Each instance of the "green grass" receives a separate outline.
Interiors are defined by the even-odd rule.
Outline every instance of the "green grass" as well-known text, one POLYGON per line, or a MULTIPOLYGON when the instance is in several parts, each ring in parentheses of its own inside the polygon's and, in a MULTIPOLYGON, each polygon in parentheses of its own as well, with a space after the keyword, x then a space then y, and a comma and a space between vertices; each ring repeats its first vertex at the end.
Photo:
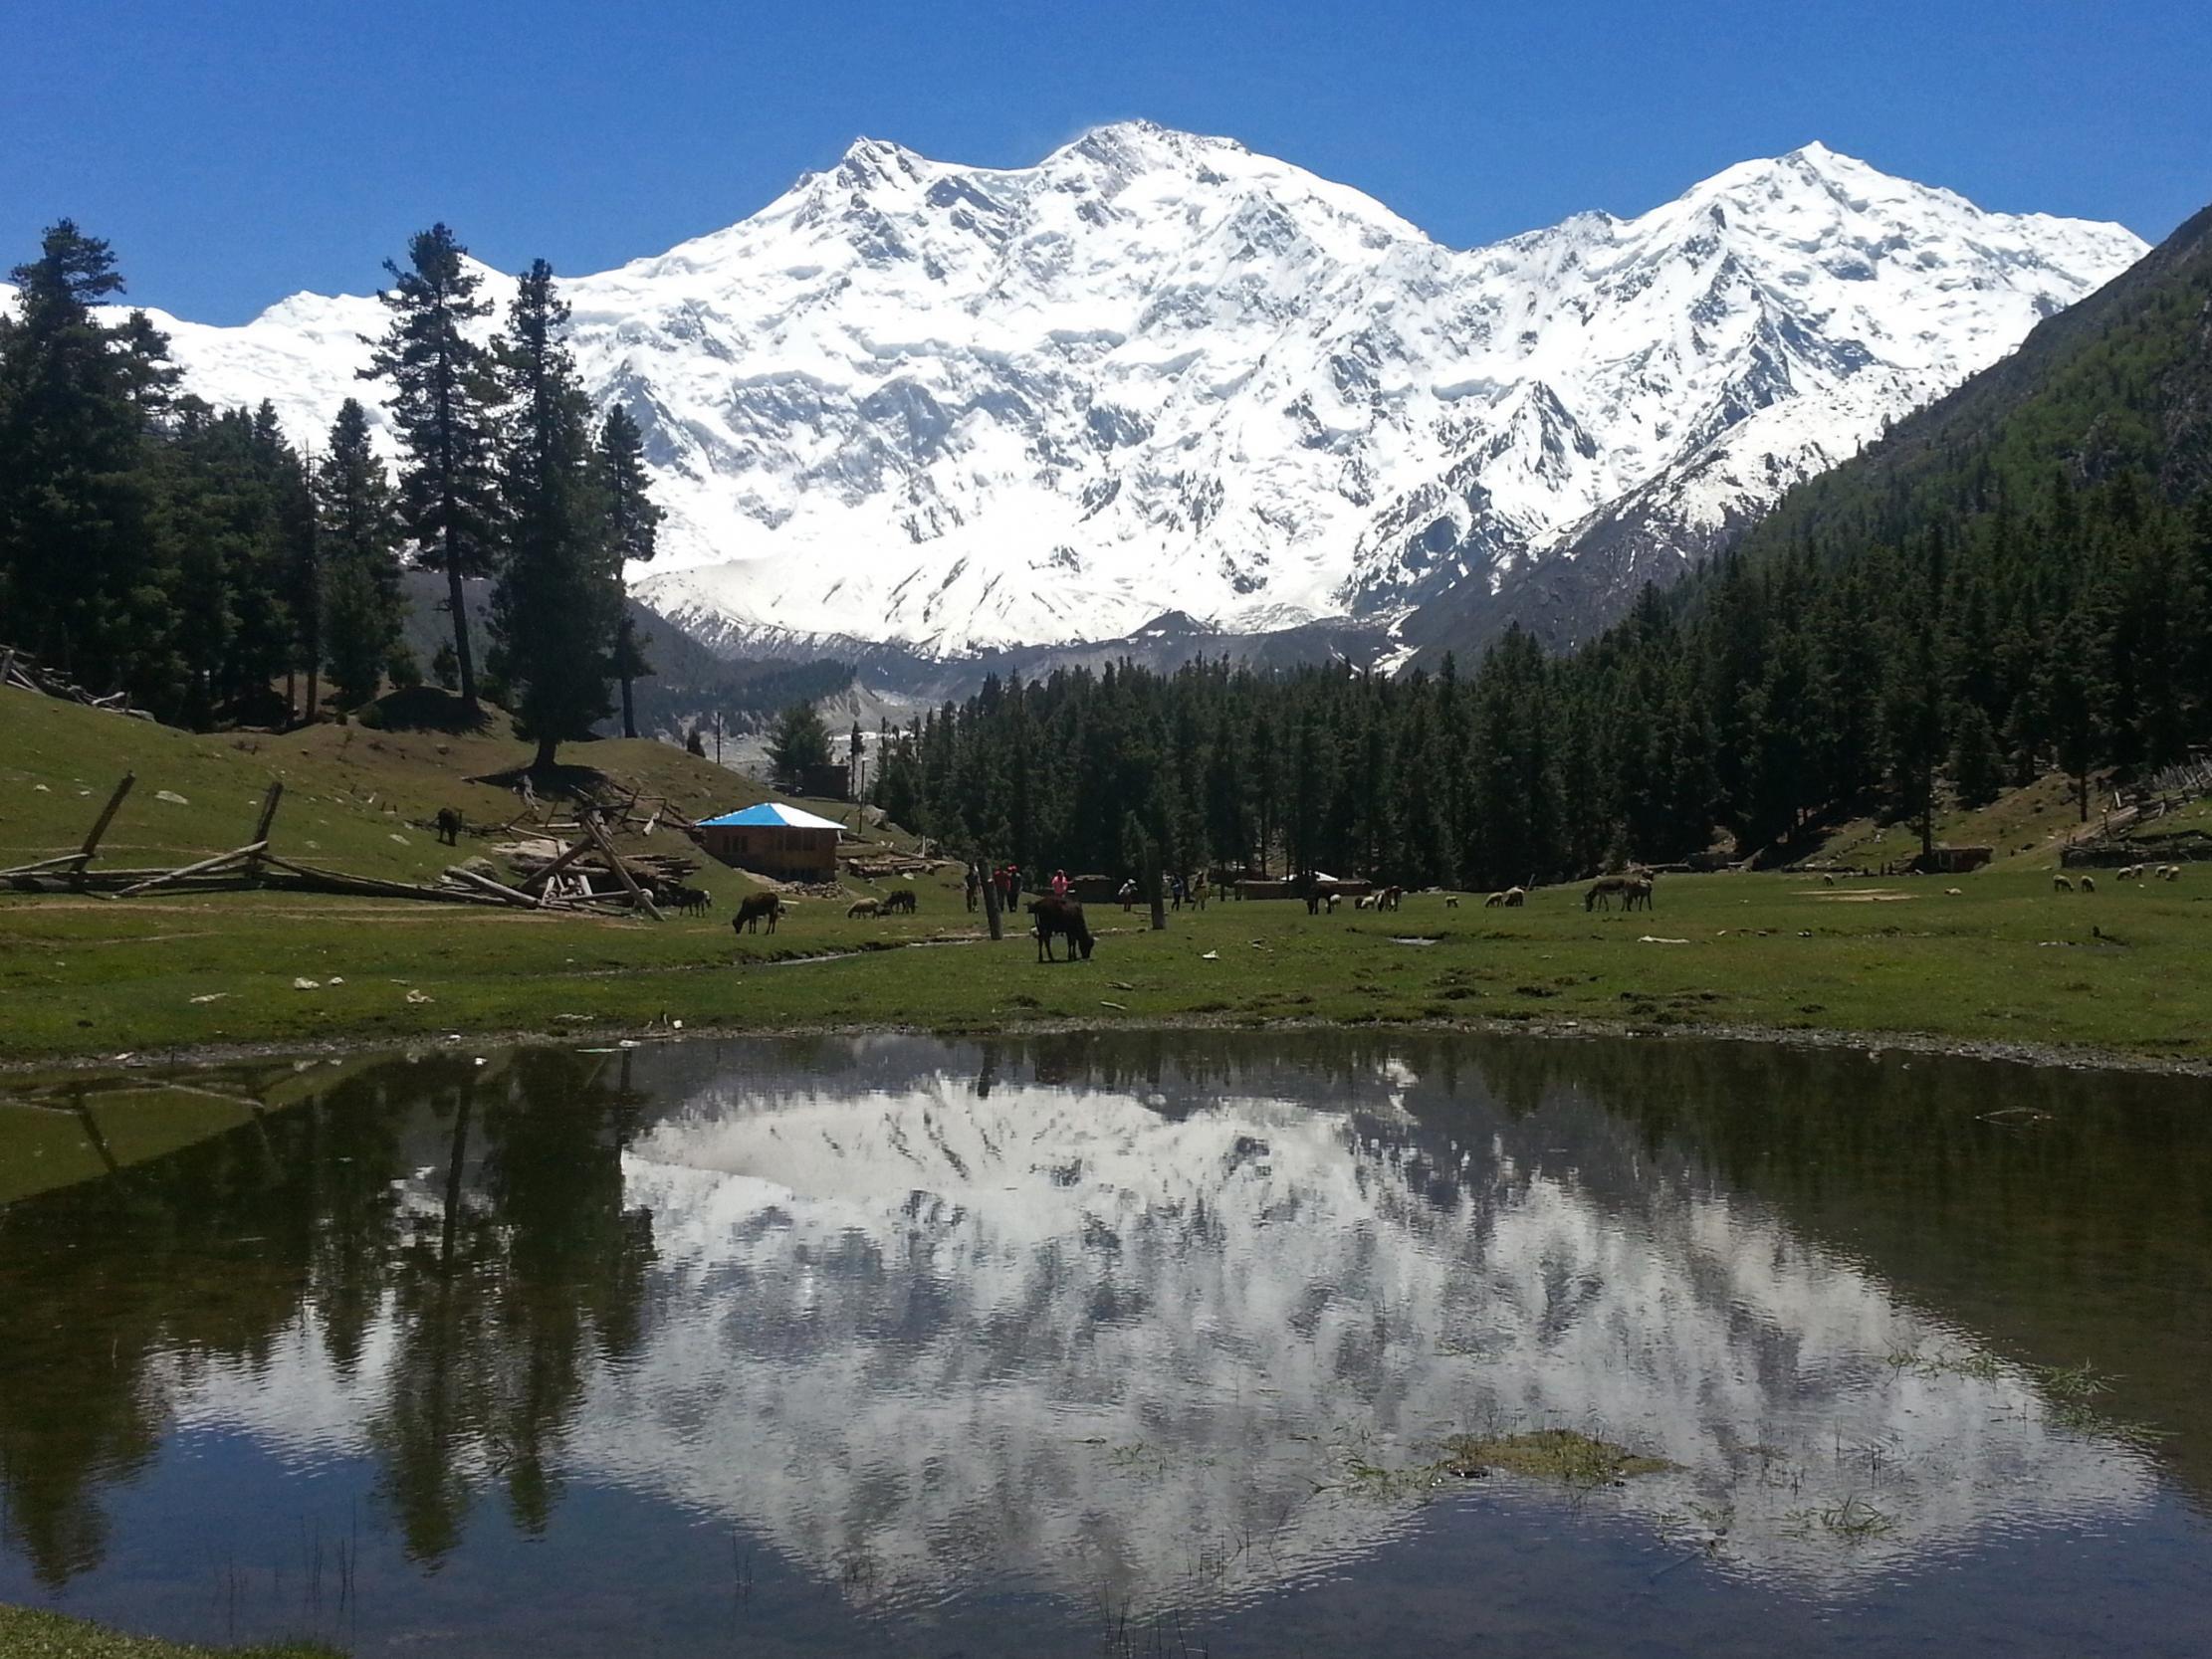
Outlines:
MULTIPOLYGON (((1095 960, 1045 968, 1025 935, 985 942, 951 876, 921 883, 915 918, 846 921, 842 902, 801 901, 776 933, 733 937, 728 917, 751 881, 711 863, 702 881, 719 899, 712 917, 646 922, 264 893, 102 898, 0 894, 0 1058, 15 1060, 480 1032, 583 1032, 682 1020, 690 1031, 899 1025, 975 1033, 1027 1024, 1429 1020, 1664 1030, 1729 1028, 1901 1037, 2204 1062, 2212 1052, 2212 882, 2128 885, 2094 894, 2054 894, 2043 863, 2017 857, 1971 877, 1839 882, 1782 874, 1661 877, 1655 913, 1586 915, 1577 888, 1540 890, 1513 912, 1413 894, 1400 914, 1308 918, 1299 904, 1220 902, 1156 933, 1117 907, 1094 907, 1095 960), (932 949, 874 949, 936 938, 959 940, 932 949)), ((263 779, 280 767, 294 790, 276 832, 280 853, 315 838, 332 864, 425 878, 457 855, 394 823, 453 799, 475 822, 503 814, 511 797, 456 778, 521 760, 515 741, 326 728, 250 748, 0 692, 0 857, 71 846, 123 763, 141 776, 114 834, 129 858, 219 850, 243 839, 263 779), (152 800, 159 787, 187 796, 185 808, 152 800)), ((663 744, 579 745, 572 756, 707 807, 745 799, 749 786, 663 744)))
POLYGON ((122 1634, 89 1622, 50 1612, 0 1605, 0 1653, 11 1659, 199 1659, 218 1654, 230 1659, 329 1659, 338 1651, 320 1644, 309 1643, 239 1648, 212 1648, 122 1634))

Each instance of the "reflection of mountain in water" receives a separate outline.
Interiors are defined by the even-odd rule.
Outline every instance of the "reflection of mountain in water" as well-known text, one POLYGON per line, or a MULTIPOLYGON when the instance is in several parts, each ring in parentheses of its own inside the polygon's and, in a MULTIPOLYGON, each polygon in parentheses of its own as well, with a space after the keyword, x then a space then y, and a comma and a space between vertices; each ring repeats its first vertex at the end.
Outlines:
POLYGON ((982 1100, 941 1075, 861 1098, 798 1086, 712 1092, 641 1138, 626 1160, 626 1202, 649 1207, 671 1287, 654 1338, 587 1415, 577 1448, 588 1461, 756 1526, 822 1567, 857 1556, 929 1585, 1001 1559, 1071 1592, 1109 1578, 1153 1594, 1176 1588, 1208 1542, 1273 1535, 1258 1570, 1293 1569, 1389 1530, 1389 1514, 1312 1486, 1329 1475, 1331 1436, 1375 1462, 1412 1463, 1437 1435, 1495 1423, 1593 1426, 1684 1465, 1682 1477, 1633 1483, 1619 1501, 1642 1512, 1732 1504, 1731 1550, 1744 1561, 1820 1574, 1845 1564, 1815 1513, 1859 1494, 1894 1518, 1894 1531, 1854 1553, 1850 1566, 1964 1543, 2000 1509, 2006 1524, 2109 1515, 2142 1501, 2153 1478, 2136 1460, 2047 1429, 2041 1404, 2017 1376, 1921 1375, 1886 1363, 1891 1352, 1949 1339, 1847 1262, 1798 1241, 1763 1208, 1645 1166, 1603 1115, 1567 1103, 1524 1125, 1478 1111, 1448 1147, 1397 1122, 1243 1098, 1173 1118, 1126 1094, 1003 1087, 982 1100))
MULTIPOLYGON (((1874 1066, 1803 1057, 1809 1076, 1738 1077, 1651 1049, 1439 1040, 1134 1037, 951 1050, 922 1040, 669 1046, 607 1066, 551 1051, 378 1069, 309 1108, 112 1180, 0 1210, 0 1285, 39 1290, 0 1304, 0 1485, 42 1574, 60 1582, 104 1550, 93 1492, 148 1455, 171 1426, 241 1428, 293 1461, 370 1456, 382 1504, 419 1561, 454 1550, 475 1494, 496 1486, 525 1532, 549 1525, 563 1481, 614 1482, 747 1527, 827 1580, 926 1595, 986 1581, 1156 1600, 1264 1588, 1385 1541, 1411 1512, 1342 1489, 1349 1459, 1408 1467, 1443 1432, 1557 1424, 1602 1431, 1684 1466, 1600 1498, 1676 1536, 1726 1527, 1726 1559, 1805 1583, 1854 1583, 1879 1566, 1970 1546, 1992 1529, 2113 1519, 2142 1507, 2156 1476, 2134 1453, 2055 1429, 2019 1371, 1930 1374, 1884 1362, 1899 1349, 1976 1351, 1851 1256, 1799 1229, 1887 1203, 1855 1133, 1942 1173, 1964 1168, 2024 1214, 2065 1206, 1996 1153, 1963 1143, 1874 1066), (1848 1545, 1820 1517, 1851 1498, 1872 1501, 1893 1530, 1848 1545), (1782 1186, 1790 1221, 1750 1192, 1782 1186)), ((1942 1253, 1951 1215, 1934 1192, 1912 1213, 1942 1253)), ((2112 1134, 2080 1166, 2118 1164, 2132 1143, 2112 1134)))

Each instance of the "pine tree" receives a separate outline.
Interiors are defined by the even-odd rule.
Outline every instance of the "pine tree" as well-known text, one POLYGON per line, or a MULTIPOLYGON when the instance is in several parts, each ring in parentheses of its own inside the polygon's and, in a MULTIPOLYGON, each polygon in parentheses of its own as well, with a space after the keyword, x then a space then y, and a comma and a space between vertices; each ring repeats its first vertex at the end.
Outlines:
POLYGON ((599 486, 606 513, 606 531, 623 596, 612 665, 619 683, 623 736, 637 737, 632 682, 654 672, 642 649, 627 599, 626 578, 628 564, 648 562, 655 556, 658 525, 665 514, 649 497, 649 480, 644 467, 642 436, 634 419, 620 403, 609 408, 599 432, 595 457, 599 486))
MULTIPOLYGON (((771 736, 768 749, 772 779, 781 788, 794 792, 802 787, 807 768, 827 763, 830 757, 830 740, 826 726, 812 704, 801 702, 789 706, 779 717, 771 736)), ((903 775, 897 785, 898 806, 913 814, 921 803, 903 775)), ((891 786, 891 765, 887 760, 880 780, 887 788, 891 786)), ((912 823, 912 819, 894 813, 902 822, 912 823)), ((882 802, 890 809, 890 800, 882 802)))
POLYGON ((467 324, 490 313, 491 303, 478 297, 482 278, 464 263, 465 250, 442 222, 410 239, 407 268, 385 263, 393 285, 379 295, 392 318, 382 339, 365 341, 374 348, 371 363, 360 375, 389 382, 391 416, 405 453, 399 496, 400 516, 425 567, 442 569, 447 578, 456 677, 462 697, 474 709, 478 686, 465 606, 465 578, 492 575, 498 546, 498 488, 494 436, 495 389, 489 355, 466 331, 467 324))
POLYGON ((345 400, 330 431, 328 449, 316 465, 315 490, 323 579, 322 655, 343 708, 354 708, 374 698, 399 641, 404 608, 397 551, 400 530, 393 493, 370 444, 366 412, 357 400, 345 400))
POLYGON ((539 259, 522 278, 495 354, 508 405, 501 482, 502 515, 509 536, 493 597, 494 669, 511 694, 517 732, 539 745, 535 766, 551 768, 558 742, 589 737, 593 723, 609 714, 607 691, 620 604, 619 587, 607 539, 607 518, 593 465, 587 406, 564 337, 569 308, 558 298, 550 265, 539 259))
POLYGON ((145 444, 174 378, 163 337, 137 312, 118 329, 103 325, 93 311, 124 287, 110 246, 64 219, 44 232, 39 257, 9 273, 18 293, 15 317, 0 320, 0 605, 11 639, 87 684, 158 697, 171 694, 165 647, 173 616, 148 520, 153 505, 145 444))
POLYGON ((2006 759, 1994 727, 1982 707, 1970 702, 1963 707, 1958 720, 1951 760, 1951 776, 1962 806, 1979 808, 1996 799, 2005 785, 2006 759))

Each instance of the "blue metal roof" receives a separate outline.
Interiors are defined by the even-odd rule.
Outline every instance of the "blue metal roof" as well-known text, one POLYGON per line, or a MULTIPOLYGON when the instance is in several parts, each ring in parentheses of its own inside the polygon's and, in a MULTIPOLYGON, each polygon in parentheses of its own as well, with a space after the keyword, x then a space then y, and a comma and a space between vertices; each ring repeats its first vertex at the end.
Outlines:
POLYGON ((779 803, 770 802, 700 821, 700 827, 786 827, 816 829, 841 830, 843 826, 834 821, 779 803))

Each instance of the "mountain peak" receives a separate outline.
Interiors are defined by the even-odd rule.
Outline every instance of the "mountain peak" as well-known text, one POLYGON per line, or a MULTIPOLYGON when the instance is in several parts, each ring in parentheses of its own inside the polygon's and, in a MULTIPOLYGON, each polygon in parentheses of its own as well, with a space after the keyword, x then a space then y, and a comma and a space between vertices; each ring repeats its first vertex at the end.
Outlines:
MULTIPOLYGON (((1235 143, 1134 118, 1098 125, 1025 168, 959 166, 865 135, 752 218, 612 272, 568 280, 576 364, 594 398, 623 401, 640 423, 667 522, 653 588, 704 621, 915 643, 936 653, 1118 638, 1176 611, 1230 631, 1274 629, 1355 611, 1387 620, 1448 592, 1495 593, 1499 572, 1574 544, 1576 525, 1632 497, 1664 505, 1659 536, 1669 559, 1763 511, 1787 485, 2014 347, 2040 316, 2081 297, 2137 257, 2140 245, 2114 228, 1988 214, 1816 145, 1730 169, 1632 221, 1594 215, 1474 251, 1442 247, 1360 191, 1235 143)), ((379 308, 359 300, 296 306, 243 330, 176 326, 173 348, 193 391, 222 404, 274 398, 290 431, 320 433, 356 382, 379 308)))

